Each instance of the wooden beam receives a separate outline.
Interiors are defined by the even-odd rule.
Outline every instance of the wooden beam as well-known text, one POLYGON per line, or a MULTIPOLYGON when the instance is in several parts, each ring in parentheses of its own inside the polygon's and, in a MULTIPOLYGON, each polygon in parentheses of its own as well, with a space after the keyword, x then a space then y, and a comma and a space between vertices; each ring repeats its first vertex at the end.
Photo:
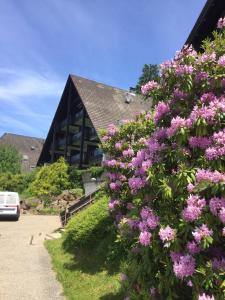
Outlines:
POLYGON ((82 131, 81 138, 81 143, 80 158, 80 162, 79 167, 82 168, 83 162, 84 146, 85 130, 85 124, 86 112, 83 106, 83 117, 82 122, 81 133, 82 131))
POLYGON ((68 162, 70 165, 70 155, 68 158, 68 151, 69 135, 69 127, 71 120, 71 111, 70 113, 71 107, 71 98, 72 90, 71 92, 72 86, 71 82, 70 80, 69 87, 68 95, 67 106, 67 115, 66 132, 65 149, 64 158, 65 156, 65 158, 68 162))
POLYGON ((55 162, 54 161, 55 155, 55 151, 56 137, 56 131, 57 133, 56 126, 57 128, 56 123, 54 123, 53 136, 52 146, 51 153, 51 163, 55 162))

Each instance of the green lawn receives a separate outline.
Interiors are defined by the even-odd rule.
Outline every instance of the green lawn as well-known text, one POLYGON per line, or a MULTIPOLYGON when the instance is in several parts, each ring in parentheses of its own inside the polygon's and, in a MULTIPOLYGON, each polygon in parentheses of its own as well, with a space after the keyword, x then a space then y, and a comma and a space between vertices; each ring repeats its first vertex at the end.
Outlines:
POLYGON ((65 251, 62 246, 62 239, 56 240, 46 241, 46 246, 52 258, 53 267, 57 274, 59 280, 63 286, 65 295, 68 300, 93 300, 97 299, 106 300, 110 300, 123 299, 123 297, 117 293, 119 293, 119 272, 117 268, 107 267, 104 256, 98 249, 90 249, 87 251, 76 251, 76 256, 65 251))

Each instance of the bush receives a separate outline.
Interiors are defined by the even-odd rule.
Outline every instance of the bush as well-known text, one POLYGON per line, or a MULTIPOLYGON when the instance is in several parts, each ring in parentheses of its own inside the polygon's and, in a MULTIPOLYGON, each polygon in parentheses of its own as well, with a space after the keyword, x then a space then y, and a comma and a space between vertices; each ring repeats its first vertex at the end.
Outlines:
MULTIPOLYGON (((108 170, 110 199, 109 207, 115 219, 121 239, 125 241, 129 256, 122 285, 129 299, 195 299, 223 300, 225 296, 225 162, 224 158, 225 150, 225 27, 219 32, 214 32, 214 41, 207 40, 203 44, 204 53, 197 54, 191 47, 185 46, 172 61, 161 64, 161 74, 160 83, 152 81, 142 87, 142 93, 153 100, 154 110, 139 116, 136 121, 128 122, 119 129, 111 125, 105 135, 103 148, 111 157, 105 164, 108 170)), ((225 19, 220 21, 220 28, 225 23, 225 19)))
POLYGON ((9 172, 4 173, 0 173, 0 190, 5 191, 11 191, 21 193, 25 193, 25 190, 27 190, 29 186, 35 178, 36 170, 33 171, 29 173, 13 174, 9 172))
POLYGON ((108 197, 100 192, 96 197, 94 203, 83 210, 76 215, 71 219, 66 227, 65 240, 64 244, 67 249, 72 249, 77 247, 86 248, 90 247, 99 240, 104 238, 109 229, 112 223, 112 219, 109 215, 107 207, 108 197))
POLYGON ((59 195, 61 192, 69 187, 70 183, 69 184, 68 166, 64 159, 65 158, 60 158, 58 161, 50 165, 44 166, 40 168, 35 177, 35 179, 32 183, 30 187, 31 192, 36 196, 44 200, 46 205, 49 203, 52 196, 59 195))
POLYGON ((10 145, 0 145, 0 173, 9 173, 7 172, 14 174, 20 173, 21 169, 21 157, 16 148, 10 145))
POLYGON ((68 170, 69 174, 70 188, 72 189, 79 188, 83 189, 82 176, 82 175, 84 171, 85 170, 80 170, 76 168, 78 167, 70 166, 68 170))

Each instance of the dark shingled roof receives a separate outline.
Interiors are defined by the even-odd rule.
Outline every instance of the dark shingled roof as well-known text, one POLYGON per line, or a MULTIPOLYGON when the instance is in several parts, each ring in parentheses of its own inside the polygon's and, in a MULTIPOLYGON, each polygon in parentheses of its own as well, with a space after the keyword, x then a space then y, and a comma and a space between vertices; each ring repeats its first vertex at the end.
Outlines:
POLYGON ((10 145, 14 146, 21 155, 22 157, 22 171, 30 171, 32 167, 36 167, 38 159, 42 150, 44 142, 44 139, 26 136, 9 133, 5 133, 1 138, 0 136, 0 145, 10 145))
POLYGON ((97 132, 99 132, 99 129, 105 129, 110 124, 119 124, 121 120, 126 119, 133 119, 136 114, 150 109, 151 105, 149 101, 144 100, 142 96, 134 94, 122 89, 113 87, 74 75, 70 75, 73 83, 77 91, 80 96, 88 114, 97 132))
POLYGON ((220 17, 224 17, 225 13, 225 0, 207 0, 207 1, 200 14, 187 40, 186 39, 186 44, 192 44, 196 50, 199 50, 202 40, 203 40, 208 37, 211 38, 212 36, 212 31, 216 29, 218 20, 220 17))

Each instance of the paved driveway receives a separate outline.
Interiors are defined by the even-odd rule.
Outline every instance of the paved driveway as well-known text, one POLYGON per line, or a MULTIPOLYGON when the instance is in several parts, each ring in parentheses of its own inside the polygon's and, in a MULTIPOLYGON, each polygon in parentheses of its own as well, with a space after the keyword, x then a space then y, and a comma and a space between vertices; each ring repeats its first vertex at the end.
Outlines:
POLYGON ((0 300, 63 300, 62 289, 56 278, 55 274, 52 270, 50 258, 43 244, 46 234, 48 234, 59 227, 59 220, 57 216, 44 216, 22 215, 18 222, 8 221, 0 221, 0 300))

